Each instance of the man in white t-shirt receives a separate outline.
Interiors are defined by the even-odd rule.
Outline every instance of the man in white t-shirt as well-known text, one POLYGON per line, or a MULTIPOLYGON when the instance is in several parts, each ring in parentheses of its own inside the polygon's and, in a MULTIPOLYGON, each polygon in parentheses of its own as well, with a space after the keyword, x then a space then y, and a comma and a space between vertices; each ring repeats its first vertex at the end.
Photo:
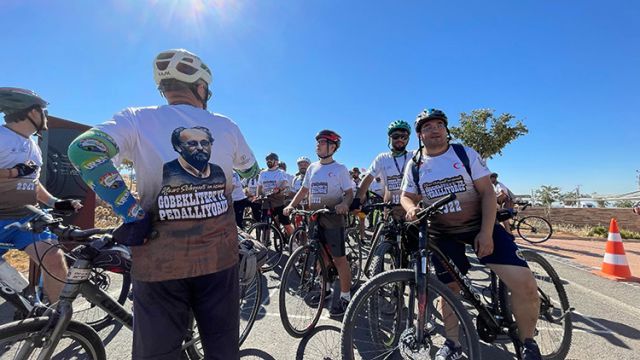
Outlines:
MULTIPOLYGON (((459 270, 466 274, 471 266, 465 254, 465 243, 473 246, 481 263, 490 267, 511 290, 512 305, 523 347, 522 358, 526 360, 541 359, 538 347, 533 339, 539 310, 539 301, 536 281, 514 242, 514 238, 496 223, 496 207, 495 194, 489 178, 490 172, 485 162, 474 149, 463 147, 468 159, 468 165, 460 158, 449 141, 448 119, 442 111, 430 108, 417 116, 415 127, 421 145, 419 151, 407 166, 403 177, 401 203, 407 212, 406 218, 411 221, 416 220, 416 214, 421 210, 420 201, 426 206, 451 193, 456 193, 456 199, 443 207, 441 213, 431 218, 429 222, 429 234, 444 253, 453 260, 459 270)), ((458 359, 461 352, 458 336, 458 325, 448 306, 442 307, 447 339, 443 347, 438 350, 435 359, 458 359)), ((450 287, 455 294, 459 294, 460 288, 439 261, 433 261, 439 279, 450 287)))
MULTIPOLYGON (((43 162, 41 150, 31 136, 47 129, 46 107, 49 104, 34 92, 26 89, 16 88, 0 88, 0 112, 4 113, 5 125, 0 128, 0 198, 0 238, 6 247, 0 250, 0 259, 9 250, 8 245, 15 249, 25 251, 33 261, 49 270, 42 273, 44 290, 52 303, 56 302, 65 284, 60 279, 66 279, 67 269, 63 251, 57 247, 56 236, 47 230, 37 234, 26 232, 16 228, 4 229, 5 226, 16 222, 24 223, 34 215, 24 205, 38 206, 38 202, 59 210, 79 210, 82 206, 79 200, 61 200, 50 194, 39 180, 43 162)), ((12 284, 26 287, 26 280, 24 284, 12 284)), ((15 288, 16 292, 23 290, 15 288)))
POLYGON ((397 120, 390 123, 387 129, 388 143, 391 151, 379 154, 372 162, 364 179, 363 179, 358 192, 355 203, 352 207, 356 207, 366 199, 366 194, 375 177, 380 177, 384 179, 385 189, 385 194, 384 201, 399 205, 393 211, 394 217, 399 218, 404 217, 405 213, 400 205, 401 185, 404 170, 411 156, 406 149, 411 131, 410 125, 406 122, 402 120, 397 120))
POLYGON ((286 173, 278 167, 279 159, 278 155, 272 152, 266 156, 267 169, 260 172, 258 183, 258 196, 262 198, 262 203, 263 217, 268 216, 268 212, 271 211, 271 216, 284 226, 286 234, 288 237, 294 232, 288 216, 283 215, 284 204, 285 205, 286 192, 289 186, 289 181, 286 173))
MULTIPOLYGON (((302 156, 297 159, 298 172, 295 175, 293 179, 292 186, 292 190, 295 195, 299 191, 302 186, 307 170, 311 163, 311 161, 307 156, 302 156)), ((300 204, 304 209, 309 204, 306 197, 301 200, 300 204)))
POLYGON ((250 206, 252 213, 252 217, 255 222, 260 222, 262 215, 261 203, 257 199, 257 193, 259 174, 255 176, 250 178, 242 179, 243 188, 247 197, 250 202, 250 206))
MULTIPOLYGON (((493 186, 496 197, 497 203, 500 208, 514 208, 514 197, 512 192, 502 183, 498 181, 498 174, 494 172, 490 175, 490 179, 493 186)), ((512 232, 509 220, 505 220, 502 224, 508 233, 512 234, 512 232)))
POLYGON ((244 209, 252 204, 247 197, 244 191, 241 180, 239 175, 234 170, 233 175, 233 189, 231 197, 232 197, 234 209, 236 224, 238 227, 242 227, 242 222, 244 215, 244 209))
MULTIPOLYGON (((316 136, 316 152, 320 160, 311 164, 308 169, 301 189, 297 192, 290 205, 286 207, 284 212, 287 216, 308 194, 310 210, 317 210, 325 207, 335 210, 336 214, 323 214, 318 218, 319 240, 329 246, 331 256, 339 276, 341 295, 333 303, 330 310, 331 317, 338 317, 343 315, 351 298, 350 292, 351 284, 351 270, 346 256, 345 243, 345 220, 344 215, 348 214, 349 207, 353 198, 353 191, 351 187, 351 180, 347 168, 333 159, 334 154, 340 146, 341 140, 340 136, 332 130, 322 130, 316 136)), ((325 289, 325 297, 329 297, 331 293, 329 289, 325 289)))
POLYGON ((255 176, 259 170, 254 156, 237 125, 227 117, 207 111, 212 73, 198 56, 183 49, 172 49, 159 53, 153 61, 154 80, 162 96, 167 99, 168 105, 126 109, 116 114, 112 119, 80 135, 69 147, 69 158, 79 170, 85 182, 123 218, 124 224, 114 231, 113 236, 120 244, 131 245, 135 317, 133 333, 133 359, 179 359, 182 352, 182 345, 191 313, 195 316, 206 359, 238 359, 239 318, 238 237, 232 205, 232 176, 234 169, 243 179, 255 176), (111 160, 115 156, 133 160, 140 200, 133 197, 111 160))
POLYGON ((295 194, 292 189, 293 180, 294 176, 288 173, 287 172, 287 166, 285 162, 279 162, 278 165, 279 169, 281 169, 285 174, 287 178, 288 185, 286 190, 285 193, 285 203, 288 203, 295 194))

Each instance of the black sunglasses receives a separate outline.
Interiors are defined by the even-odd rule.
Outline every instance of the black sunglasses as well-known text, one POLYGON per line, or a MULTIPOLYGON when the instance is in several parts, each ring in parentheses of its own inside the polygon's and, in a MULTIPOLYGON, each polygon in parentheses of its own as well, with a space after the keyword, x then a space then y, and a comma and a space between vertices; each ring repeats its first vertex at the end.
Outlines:
POLYGON ((394 134, 390 137, 394 140, 398 140, 399 139, 406 140, 410 137, 408 135, 404 134, 394 134))

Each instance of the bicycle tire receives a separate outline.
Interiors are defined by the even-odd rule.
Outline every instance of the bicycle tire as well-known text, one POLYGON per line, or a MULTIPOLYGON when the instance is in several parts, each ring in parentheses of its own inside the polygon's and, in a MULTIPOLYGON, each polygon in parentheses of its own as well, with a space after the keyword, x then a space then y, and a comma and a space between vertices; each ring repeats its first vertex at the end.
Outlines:
POLYGON ((371 271, 371 263, 373 259, 372 253, 373 255, 377 248, 382 241, 384 241, 384 235, 382 231, 384 227, 384 223, 377 223, 376 227, 372 236, 371 247, 369 251, 369 255, 365 264, 363 268, 363 275, 368 278, 372 278, 371 271))
POLYGON ((545 218, 538 216, 533 215, 529 216, 526 216, 517 221, 516 228, 517 232, 520 237, 529 242, 535 244, 545 242, 551 237, 553 230, 551 224, 545 218))
POLYGON ((345 249, 345 255, 347 258, 351 272, 351 278, 352 288, 356 287, 359 283, 360 279, 362 275, 362 267, 363 253, 362 246, 360 243, 356 234, 357 233, 355 229, 347 230, 346 236, 345 249))
POLYGON ((294 231, 290 237, 289 242, 288 249, 290 254, 291 254, 296 251, 295 250, 301 246, 306 245, 307 241, 307 232, 305 228, 303 227, 299 227, 294 230, 294 231))
MULTIPOLYGON (((82 301, 86 301, 83 297, 78 297, 74 303, 74 310, 73 319, 85 323, 98 331, 113 321, 113 317, 105 313, 104 311, 94 304, 89 304, 87 308, 83 309, 82 301)), ((108 278, 114 274, 117 275, 122 275, 120 282, 119 290, 111 291, 110 292, 111 280, 108 280, 107 283, 99 284, 93 283, 113 297, 119 304, 124 306, 127 301, 130 297, 129 295, 131 290, 131 277, 129 272, 121 273, 108 272, 106 275, 108 278)), ((103 271, 102 273, 104 276, 107 271, 103 271)))
MULTIPOLYGON (((536 329, 535 339, 540 349, 543 359, 548 360, 561 360, 566 358, 572 342, 572 321, 570 312, 561 320, 561 324, 556 323, 560 316, 569 310, 569 301, 561 279, 550 263, 538 253, 530 250, 521 250, 521 253, 532 271, 538 285, 538 293, 541 299, 540 312, 536 329), (552 298, 551 291, 556 291, 552 298), (539 324, 544 321, 543 327, 539 324), (560 308, 555 307, 559 304, 560 308)), ((500 297, 507 300, 504 307, 505 317, 513 320, 507 287, 500 287, 500 297)))
MULTIPOLYGON (((365 321, 360 329, 359 324, 360 309, 367 308, 372 296, 378 293, 381 287, 400 282, 410 289, 415 289, 415 271, 406 269, 397 269, 378 274, 369 280, 364 286, 359 289, 352 299, 345 313, 341 334, 341 358, 349 360, 357 358, 367 359, 380 358, 400 358, 400 353, 395 357, 390 356, 397 351, 401 353, 402 347, 399 340, 390 346, 382 344, 379 348, 372 348, 372 338, 370 333, 369 321, 365 321), (358 358, 354 352, 359 345, 354 343, 354 336, 361 336, 365 338, 361 341, 363 348, 358 354, 358 358)), ((460 324, 460 333, 464 334, 462 345, 467 359, 480 359, 480 349, 478 335, 468 313, 457 296, 433 276, 428 274, 427 293, 430 302, 441 298, 450 305, 460 324)), ((399 322, 396 328, 411 332, 413 328, 399 322)), ((434 345, 430 350, 432 359, 437 349, 434 345)), ((444 344, 444 337, 437 339, 439 344, 444 344)), ((430 332, 430 338, 433 343, 435 332, 430 332)), ((442 330, 440 326, 433 326, 437 330, 442 330)))
POLYGON ((240 286, 240 323, 239 346, 241 346, 248 336, 253 326, 262 303, 262 283, 263 283, 260 271, 256 272, 252 281, 246 286, 240 286), (246 320, 242 317, 246 315, 247 316, 246 320))
MULTIPOLYGON (((62 349, 61 353, 55 351, 51 359, 69 359, 106 360, 106 353, 102 341, 99 336, 92 328, 87 325, 77 321, 71 320, 64 331, 62 337, 55 350, 62 349), (62 348, 68 341, 70 341, 69 345, 62 348)), ((36 339, 39 344, 47 343, 54 327, 49 327, 47 332, 43 334, 38 334, 49 326, 50 317, 38 317, 13 322, 0 326, 0 354, 4 358, 9 354, 14 354, 13 347, 18 342, 32 340, 36 339)), ((29 341, 30 346, 35 346, 35 350, 38 351, 38 343, 34 344, 33 341, 29 341)), ((34 354, 27 354, 28 358, 34 354)), ((16 358, 9 355, 9 358, 14 359, 16 358)))
POLYGON ((247 231, 252 237, 263 244, 267 249, 267 259, 265 263, 261 268, 264 273, 275 268, 280 262, 283 256, 283 251, 284 239, 282 234, 273 224, 263 223, 256 223, 250 227, 247 231))
POLYGON ((313 330, 319 319, 323 309, 325 300, 324 292, 327 281, 326 268, 323 258, 315 251, 311 245, 304 245, 296 250, 290 257, 283 270, 279 292, 279 309, 281 321, 286 331, 292 336, 298 338, 303 337, 313 330), (291 310, 296 309, 301 312, 306 310, 307 316, 298 313, 294 314, 287 307, 288 300, 287 295, 291 295, 291 310), (316 305, 311 299, 318 296, 316 305), (316 285, 316 277, 320 282, 316 285), (316 269, 319 264, 320 270, 316 269))

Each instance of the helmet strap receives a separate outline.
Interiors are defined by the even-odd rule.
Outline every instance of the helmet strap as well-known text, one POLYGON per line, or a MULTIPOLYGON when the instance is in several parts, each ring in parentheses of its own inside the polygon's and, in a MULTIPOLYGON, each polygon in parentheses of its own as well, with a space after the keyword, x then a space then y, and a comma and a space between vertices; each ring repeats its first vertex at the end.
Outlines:
POLYGON ((42 119, 42 121, 40 125, 37 125, 33 118, 28 114, 27 113, 27 118, 31 123, 34 127, 35 131, 35 135, 39 138, 42 138, 42 134, 41 133, 44 127, 44 119, 42 119))

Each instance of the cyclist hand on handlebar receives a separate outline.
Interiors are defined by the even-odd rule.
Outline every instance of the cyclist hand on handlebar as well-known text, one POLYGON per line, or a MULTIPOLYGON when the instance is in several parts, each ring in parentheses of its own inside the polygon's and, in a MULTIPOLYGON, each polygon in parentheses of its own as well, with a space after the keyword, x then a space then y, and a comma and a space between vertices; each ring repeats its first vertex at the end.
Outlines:
POLYGON ((349 210, 349 206, 345 204, 342 203, 335 206, 335 210, 336 214, 343 215, 344 215, 348 214, 349 210))
POLYGON ((293 206, 289 205, 287 206, 283 209, 283 213, 285 216, 289 216, 291 212, 295 209, 293 206))
POLYGON ((414 206, 407 211, 405 217, 407 221, 413 221, 417 220, 417 215, 421 210, 422 209, 418 206, 414 206))
POLYGON ((53 203, 53 207, 55 210, 68 211, 73 211, 78 212, 83 206, 83 205, 80 200, 76 199, 64 199, 60 200, 61 199, 57 200, 53 203))

